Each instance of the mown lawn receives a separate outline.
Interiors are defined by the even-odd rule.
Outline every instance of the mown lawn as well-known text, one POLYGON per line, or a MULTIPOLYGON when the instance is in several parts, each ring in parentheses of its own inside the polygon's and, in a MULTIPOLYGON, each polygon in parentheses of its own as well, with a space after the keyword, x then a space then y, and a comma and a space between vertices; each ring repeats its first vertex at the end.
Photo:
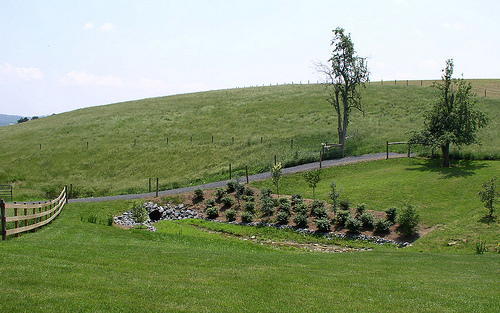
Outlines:
MULTIPOLYGON (((468 253, 474 250, 477 242, 481 239, 486 241, 491 251, 500 243, 500 219, 489 221, 484 219, 488 211, 479 200, 478 193, 483 182, 500 175, 500 161, 457 161, 452 168, 442 168, 438 160, 431 160, 420 158, 405 158, 367 162, 324 169, 315 193, 318 199, 329 201, 330 184, 333 179, 342 191, 340 198, 349 200, 352 206, 364 203, 369 210, 384 211, 392 207, 401 208, 406 204, 411 204, 417 209, 421 217, 421 228, 435 227, 433 231, 417 241, 411 249, 422 251, 461 251, 468 253), (447 244, 457 241, 457 245, 450 246, 447 244)), ((280 191, 284 194, 302 193, 306 198, 313 198, 312 189, 308 187, 303 174, 284 175, 280 182, 280 191)), ((250 183, 252 186, 260 188, 264 186, 275 190, 271 180, 250 183)), ((496 216, 500 215, 497 209, 496 216)))
POLYGON ((154 311, 197 312, 323 312, 327 311, 346 312, 358 311, 367 312, 494 312, 499 306, 498 291, 500 287, 500 256, 495 254, 476 255, 472 254, 429 253, 381 248, 365 252, 336 254, 304 253, 291 250, 277 250, 264 245, 204 232, 184 223, 163 222, 158 224, 158 233, 149 233, 143 230, 126 230, 82 221, 80 216, 89 212, 105 215, 127 209, 130 204, 123 202, 112 203, 70 204, 56 221, 42 230, 0 243, 0 296, 3 312, 59 312, 66 311, 149 312, 154 311))

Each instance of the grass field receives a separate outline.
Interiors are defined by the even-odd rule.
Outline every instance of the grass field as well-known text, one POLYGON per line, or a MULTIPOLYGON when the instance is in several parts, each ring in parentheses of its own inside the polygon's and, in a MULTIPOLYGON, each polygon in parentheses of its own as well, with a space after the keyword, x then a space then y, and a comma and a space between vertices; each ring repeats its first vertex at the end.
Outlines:
MULTIPOLYGON (((424 251, 462 252, 470 253, 474 250, 477 242, 481 239, 486 241, 491 251, 500 243, 500 220, 488 222, 484 219, 488 211, 480 201, 478 196, 482 183, 500 173, 500 161, 461 161, 451 168, 439 168, 439 160, 431 160, 416 158, 407 158, 368 162, 330 168, 323 171, 322 178, 315 190, 317 198, 328 201, 329 185, 333 179, 342 190, 341 199, 348 199, 352 206, 364 203, 369 210, 382 211, 392 207, 401 208, 407 203, 416 207, 422 219, 420 227, 427 228, 434 227, 433 231, 417 241, 409 250, 424 251), (456 245, 451 246, 447 244, 457 241, 456 245)), ((312 192, 301 173, 283 176, 280 183, 280 191, 285 194, 301 193, 307 198, 313 198, 312 192)), ((264 186, 276 190, 270 181, 251 182, 252 186, 260 188, 264 186)))
POLYGON ((493 253, 482 255, 420 252, 380 247, 372 251, 337 254, 305 253, 292 250, 278 250, 267 246, 202 231, 185 221, 181 223, 163 222, 157 224, 158 232, 150 233, 143 230, 127 230, 81 221, 80 215, 89 213, 102 214, 121 212, 130 203, 121 202, 70 204, 56 221, 42 230, 0 243, 0 296, 3 312, 66 312, 70 311, 143 312, 159 311, 168 312, 326 312, 388 312, 494 312, 499 306, 498 291, 500 287, 500 256, 493 253))
MULTIPOLYGON (((15 125, 0 127, 0 144, 2 151, 0 162, 0 183, 13 184, 15 200, 19 201, 45 199, 59 192, 63 185, 73 184, 78 195, 83 197, 146 192, 148 188, 148 178, 160 177, 160 190, 228 178, 229 164, 236 173, 242 175, 246 164, 251 173, 265 171, 274 161, 274 155, 287 166, 318 159, 321 141, 336 142, 335 120, 331 108, 324 99, 324 87, 320 85, 281 85, 205 92, 141 100, 77 110, 15 125)), ((366 112, 364 117, 358 111, 352 114, 347 151, 351 155, 383 151, 385 141, 407 140, 409 131, 419 129, 422 124, 422 114, 434 99, 436 90, 426 81, 422 87, 416 82, 392 84, 370 83, 363 92, 363 101, 366 112)), ((472 80, 480 96, 486 87, 490 91, 487 97, 478 96, 478 107, 487 113, 491 119, 489 128, 481 130, 479 136, 484 145, 463 148, 460 153, 470 158, 493 159, 500 157, 500 138, 496 132, 499 126, 500 96, 498 92, 500 80, 472 80)), ((394 151, 404 151, 405 147, 393 147, 394 151)))

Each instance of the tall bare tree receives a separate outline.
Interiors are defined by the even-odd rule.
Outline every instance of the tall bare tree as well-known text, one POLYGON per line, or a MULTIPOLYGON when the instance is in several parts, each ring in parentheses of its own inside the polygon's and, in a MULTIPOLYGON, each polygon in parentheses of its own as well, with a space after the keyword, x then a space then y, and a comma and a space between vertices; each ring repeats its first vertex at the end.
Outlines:
POLYGON ((357 55, 349 33, 347 36, 344 29, 339 27, 333 30, 334 36, 331 42, 331 46, 334 46, 331 57, 328 61, 328 64, 316 63, 316 70, 325 75, 328 94, 327 101, 333 106, 337 117, 337 127, 339 142, 342 146, 343 155, 345 155, 345 143, 350 114, 352 109, 356 109, 364 113, 361 104, 361 96, 359 92, 359 87, 364 87, 364 83, 369 81, 369 73, 365 59, 357 55))

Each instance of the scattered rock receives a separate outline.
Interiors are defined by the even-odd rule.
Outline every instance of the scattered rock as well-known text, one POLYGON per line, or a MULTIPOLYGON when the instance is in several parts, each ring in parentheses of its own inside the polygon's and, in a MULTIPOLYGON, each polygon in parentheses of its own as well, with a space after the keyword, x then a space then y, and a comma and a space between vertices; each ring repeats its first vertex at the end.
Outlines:
MULTIPOLYGON (((147 227, 148 230, 152 231, 156 231, 156 229, 152 224, 159 221, 164 220, 175 220, 197 218, 201 218, 203 217, 193 210, 185 209, 183 203, 177 206, 173 206, 167 205, 163 207, 153 203, 154 202, 148 202, 143 205, 147 211, 149 217, 147 221, 141 224, 147 227)), ((131 211, 127 211, 120 216, 114 216, 114 223, 117 225, 128 228, 132 228, 136 226, 142 226, 138 223, 133 220, 131 215, 131 211)))

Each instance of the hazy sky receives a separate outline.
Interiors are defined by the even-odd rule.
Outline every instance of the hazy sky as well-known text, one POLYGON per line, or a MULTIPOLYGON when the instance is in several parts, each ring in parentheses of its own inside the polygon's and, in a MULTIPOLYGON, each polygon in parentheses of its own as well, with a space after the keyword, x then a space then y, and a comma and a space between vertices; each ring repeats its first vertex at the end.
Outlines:
POLYGON ((189 0, 167 1, 129 0, 59 0, 28 1, 22 0, 2 0, 0 14, 0 113, 28 116, 58 113, 84 107, 172 94, 255 85, 315 81, 320 79, 313 66, 314 61, 326 62, 332 50, 330 44, 333 29, 340 26, 350 33, 358 54, 367 58, 372 81, 402 79, 439 79, 447 58, 454 58, 456 78, 463 73, 465 78, 500 78, 500 1, 442 0, 373 0, 359 1, 229 0, 189 0))

